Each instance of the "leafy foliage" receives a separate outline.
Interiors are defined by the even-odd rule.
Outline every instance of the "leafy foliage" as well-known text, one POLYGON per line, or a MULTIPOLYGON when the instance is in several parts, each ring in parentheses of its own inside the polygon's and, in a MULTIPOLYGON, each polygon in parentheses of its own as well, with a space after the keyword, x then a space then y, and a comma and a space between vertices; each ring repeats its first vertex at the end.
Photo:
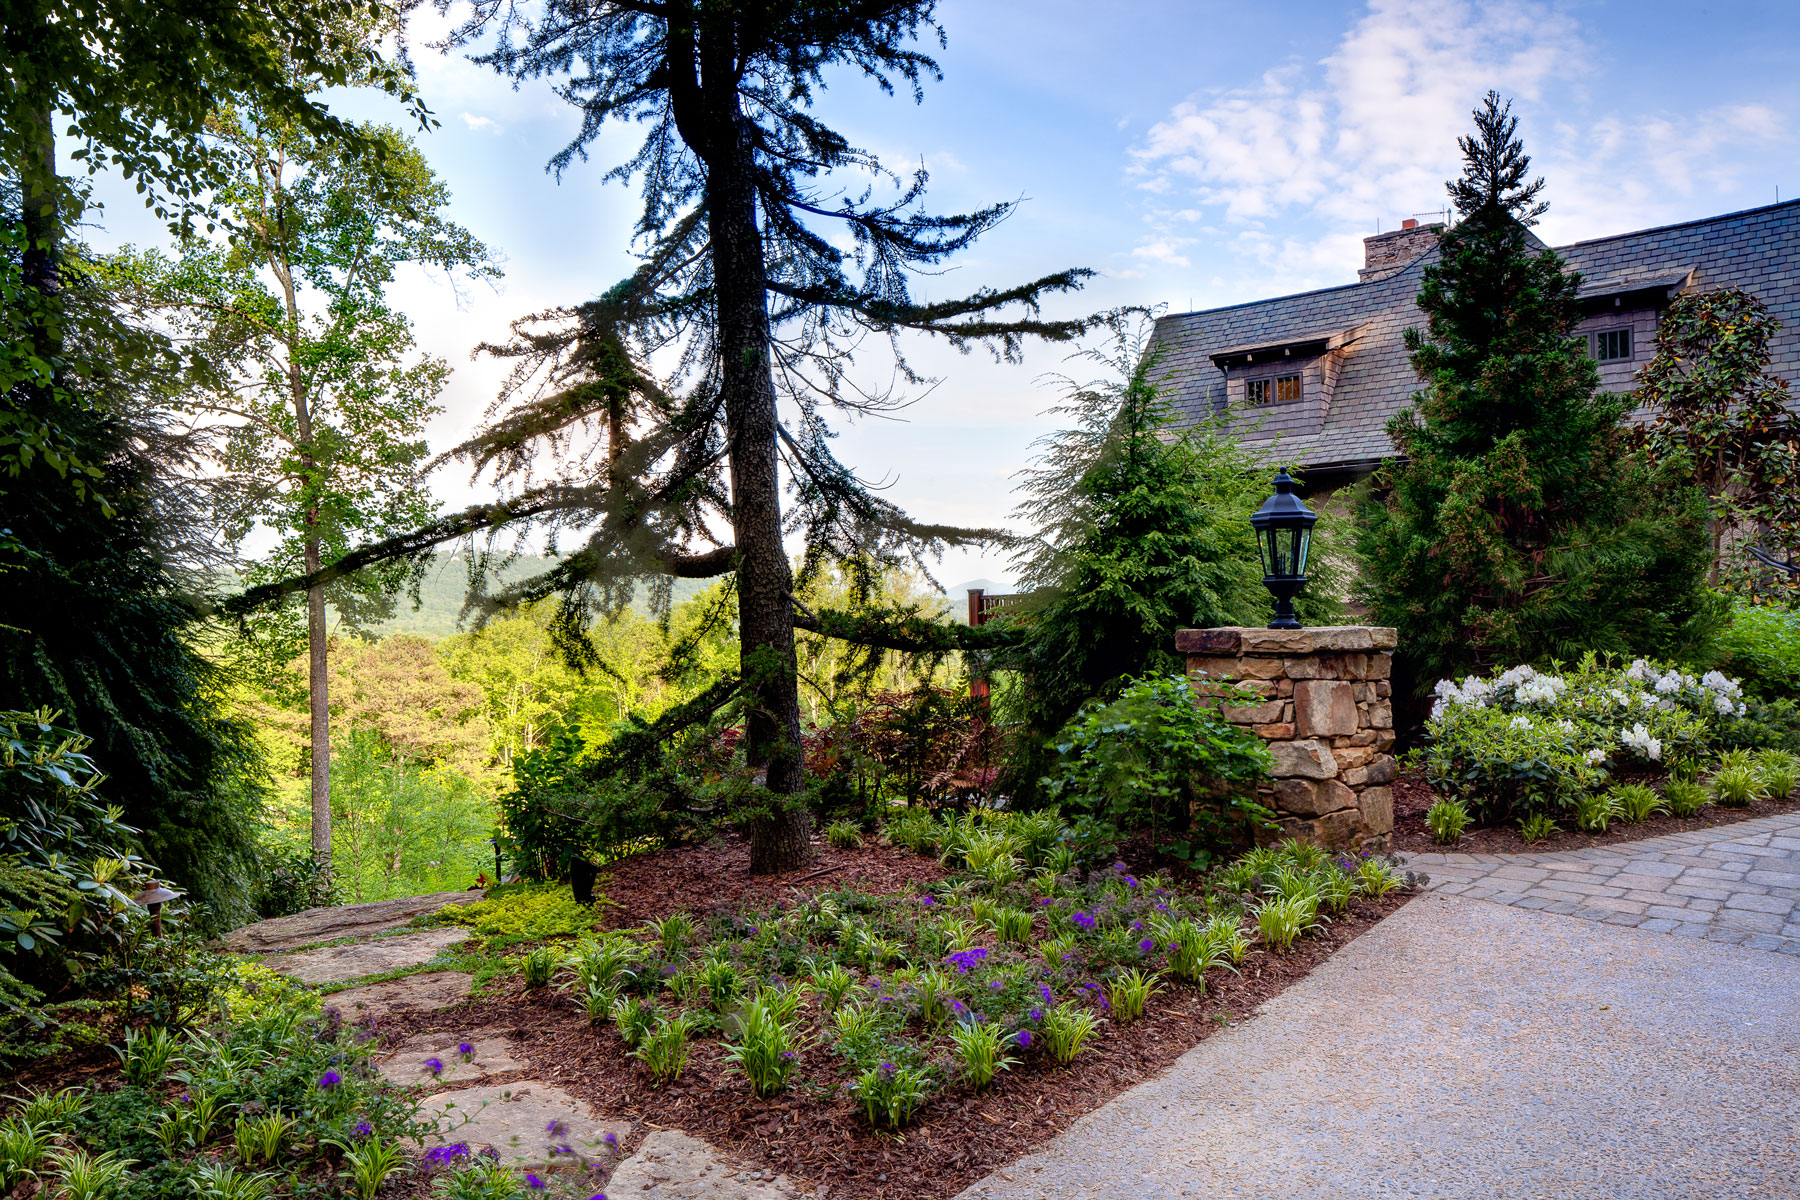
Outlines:
POLYGON ((1733 604, 1730 620, 1715 637, 1714 646, 1720 657, 1720 668, 1740 677, 1749 692, 1768 700, 1784 697, 1800 697, 1800 610, 1772 604, 1753 605, 1739 601, 1733 604))
POLYGON ((1800 578, 1769 568, 1747 556, 1746 546, 1758 543, 1776 558, 1800 559, 1800 413, 1794 408, 1787 381, 1769 373, 1770 345, 1781 326, 1760 300, 1737 287, 1683 292, 1658 318, 1654 357, 1640 372, 1633 398, 1655 415, 1641 433, 1649 456, 1688 478, 1709 497, 1712 546, 1719 576, 1728 587, 1755 596, 1800 603, 1800 578))
POLYGON ((1475 114, 1476 135, 1462 139, 1465 173, 1450 189, 1463 219, 1442 236, 1439 261, 1425 267, 1418 302, 1428 329, 1406 333, 1413 367, 1426 387, 1387 428, 1405 463, 1385 466, 1360 508, 1364 587, 1375 623, 1396 626, 1425 678, 1491 664, 1573 659, 1587 651, 1674 657, 1703 638, 1718 608, 1703 587, 1710 561, 1704 497, 1669 466, 1632 453, 1624 423, 1631 400, 1597 392, 1598 369, 1570 336, 1580 319, 1579 280, 1527 228, 1543 210, 1508 106, 1491 93, 1475 114))
POLYGON ((1271 815, 1255 798, 1256 785, 1268 775, 1272 760, 1261 737, 1227 721, 1217 705, 1251 698, 1229 688, 1201 703, 1185 675, 1132 682, 1113 703, 1093 702, 1062 730, 1054 743, 1059 760, 1045 790, 1073 810, 1105 821, 1122 830, 1150 829, 1165 848, 1183 858, 1202 864, 1271 815))

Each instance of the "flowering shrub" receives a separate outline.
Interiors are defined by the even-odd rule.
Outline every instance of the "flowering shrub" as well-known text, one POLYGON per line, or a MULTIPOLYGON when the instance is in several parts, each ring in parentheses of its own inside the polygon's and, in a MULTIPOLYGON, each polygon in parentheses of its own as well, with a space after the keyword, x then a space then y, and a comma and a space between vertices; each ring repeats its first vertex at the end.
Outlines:
POLYGON ((1610 769, 1656 767, 1695 756, 1712 746, 1747 710, 1739 682, 1713 670, 1700 676, 1640 659, 1623 668, 1603 664, 1592 653, 1575 666, 1552 675, 1523 664, 1492 676, 1440 681, 1427 731, 1430 740, 1422 758, 1427 777, 1439 793, 1462 800, 1472 813, 1486 822, 1573 812, 1580 797, 1606 784, 1610 769))

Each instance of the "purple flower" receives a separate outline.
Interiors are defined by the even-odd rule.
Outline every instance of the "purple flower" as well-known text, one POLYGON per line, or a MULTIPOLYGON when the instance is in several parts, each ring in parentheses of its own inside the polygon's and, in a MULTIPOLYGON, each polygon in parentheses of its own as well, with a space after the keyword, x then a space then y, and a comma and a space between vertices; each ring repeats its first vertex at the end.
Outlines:
POLYGON ((1141 921, 1133 920, 1130 926, 1133 930, 1142 931, 1143 927, 1141 921))
POLYGON ((1152 952, 1155 948, 1155 941, 1150 938, 1145 938, 1139 944, 1139 949, 1146 954, 1152 952))
POLYGON ((1124 873, 1127 869, 1126 865, 1121 861, 1116 861, 1112 868, 1115 872, 1124 873))
POLYGON ((1040 1022, 1044 1019, 1042 1010, 1033 1008, 1028 1014, 1029 1019, 1035 1022, 1040 1022))
POLYGON ((608 1131, 602 1136, 602 1140, 614 1153, 619 1149, 618 1140, 615 1133, 608 1131))
POLYGON ((953 1010, 958 1014, 965 1014, 968 1010, 960 1000, 953 1000, 953 1010))
POLYGON ((1154 906, 1157 910, 1165 912, 1169 911, 1168 904, 1159 902, 1154 906))
POLYGON ((435 1076, 440 1075, 444 1069, 444 1063, 438 1057, 431 1057, 425 1061, 424 1066, 429 1072, 435 1076))
POLYGON ((920 902, 925 905, 931 905, 935 904, 934 898, 928 895, 920 897, 920 902))
POLYGON ((355 1125, 352 1132, 353 1136, 360 1139, 370 1137, 373 1132, 372 1125, 366 1121, 361 1121, 355 1125))
POLYGON ((989 952, 984 948, 977 947, 960 951, 947 955, 945 960, 955 966, 957 973, 966 974, 971 968, 979 966, 989 952))
POLYGON ((1097 923, 1094 917, 1083 911, 1077 911, 1071 918, 1074 924, 1086 931, 1091 931, 1095 928, 1097 923))
POLYGON ((1027 1049, 1031 1045, 1032 1039, 1032 1034, 1026 1030, 1021 1030, 1016 1033, 1015 1038, 1016 1044, 1022 1049, 1027 1049))
POLYGON ((989 982, 989 989, 995 991, 1000 991, 1003 985, 1001 980, 996 979, 989 982))
POLYGON ((546 1189, 548 1185, 545 1181, 533 1173, 525 1173, 525 1182, 527 1187, 533 1190, 540 1191, 546 1189))
POLYGON ((589 1199, 592 1200, 608 1200, 604 1193, 598 1193, 589 1199))
POLYGON ((783 1051, 780 1058, 787 1059, 792 1059, 796 1056, 794 1051, 783 1051))
POLYGON ((426 1160, 435 1165, 448 1165, 469 1155, 469 1148, 467 1143, 455 1143, 433 1148, 426 1153, 426 1160))
POLYGON ((1040 984, 1039 989, 1041 996, 1046 1004, 1053 1003, 1054 999, 1052 989, 1046 984, 1040 984))
POLYGON ((553 1119, 545 1125, 545 1131, 555 1137, 559 1137, 566 1134, 566 1123, 560 1119, 553 1119))
POLYGON ((328 1091, 338 1087, 342 1082, 342 1076, 337 1071, 326 1071, 317 1082, 318 1090, 328 1091))
POLYGON ((463 1042, 458 1045, 458 1053, 467 1061, 473 1058, 474 1048, 472 1044, 468 1042, 463 1042))
POLYGON ((1126 874, 1124 877, 1124 881, 1127 886, 1131 888, 1135 888, 1139 886, 1139 881, 1133 876, 1126 874))

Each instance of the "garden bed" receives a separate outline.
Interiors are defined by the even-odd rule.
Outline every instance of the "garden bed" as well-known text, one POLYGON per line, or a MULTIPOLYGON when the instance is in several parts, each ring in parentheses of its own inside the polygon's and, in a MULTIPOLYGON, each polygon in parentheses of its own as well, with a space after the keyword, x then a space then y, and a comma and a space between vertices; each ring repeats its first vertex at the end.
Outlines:
MULTIPOLYGON (((1140 1020, 1102 1023, 1069 1067, 1056 1067, 1043 1052, 1041 1038, 983 1092, 960 1081, 948 1082, 927 1101, 916 1121, 892 1132, 872 1129, 846 1086, 856 1070, 833 1054, 831 1023, 816 995, 798 1013, 805 1045, 796 1077, 776 1097, 757 1099, 743 1071, 727 1061, 718 1035, 697 1037, 680 1078, 661 1086, 652 1082, 611 1024, 590 1024, 569 994, 550 988, 528 989, 515 977, 466 1007, 389 1021, 381 1031, 390 1045, 422 1033, 455 1034, 479 1027, 505 1029, 511 1057, 528 1064, 517 1076, 554 1084, 612 1114, 651 1128, 674 1127, 704 1138, 732 1157, 789 1175, 823 1195, 867 1197, 947 1197, 1058 1133, 1120 1092, 1166 1068, 1195 1044, 1246 1016, 1406 901, 1404 891, 1375 899, 1359 898, 1284 954, 1251 948, 1236 973, 1219 967, 1206 972, 1204 988, 1170 979, 1140 1020)), ((743 873, 745 849, 739 842, 647 854, 615 865, 601 887, 608 899, 609 924, 624 925, 683 911, 699 916, 779 901, 792 905, 851 886, 888 897, 945 887, 949 873, 933 858, 882 845, 842 851, 820 844, 818 862, 801 872, 753 881, 743 873)))
POLYGON ((1676 817, 1663 812, 1636 823, 1612 823, 1605 832, 1596 833, 1564 828, 1535 843, 1526 843, 1516 825, 1470 827, 1452 846, 1436 842, 1426 825, 1425 814, 1440 796, 1420 774, 1408 771, 1393 783, 1394 807, 1393 850, 1406 853, 1454 853, 1487 854, 1546 853, 1633 842, 1660 836, 1728 825, 1761 817, 1800 812, 1800 791, 1782 800, 1758 800, 1737 808, 1710 803, 1692 817, 1676 817))

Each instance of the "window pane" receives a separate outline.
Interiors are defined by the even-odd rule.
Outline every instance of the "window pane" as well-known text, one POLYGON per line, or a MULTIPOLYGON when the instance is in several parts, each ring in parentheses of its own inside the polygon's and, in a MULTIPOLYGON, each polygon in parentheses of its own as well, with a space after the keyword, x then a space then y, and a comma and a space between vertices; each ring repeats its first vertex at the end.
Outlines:
POLYGON ((1269 402, 1270 383, 1269 379, 1254 379, 1246 382, 1246 402, 1255 405, 1265 404, 1269 402))
POLYGON ((1296 375, 1279 377, 1276 381, 1276 402, 1296 401, 1301 398, 1302 390, 1301 376, 1296 375))

